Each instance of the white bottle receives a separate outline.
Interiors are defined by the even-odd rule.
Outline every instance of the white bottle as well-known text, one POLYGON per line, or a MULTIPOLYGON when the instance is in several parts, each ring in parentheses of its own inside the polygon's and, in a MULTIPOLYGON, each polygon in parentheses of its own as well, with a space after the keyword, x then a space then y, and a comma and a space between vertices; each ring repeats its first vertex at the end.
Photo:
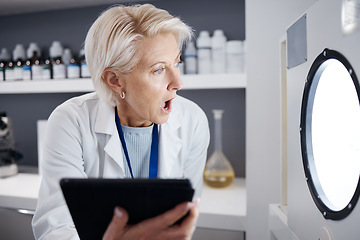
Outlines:
POLYGON ((60 42, 58 41, 54 41, 51 46, 49 51, 53 69, 53 79, 65 79, 66 77, 66 67, 62 60, 63 50, 63 48, 60 42))
POLYGON ((196 74, 197 72, 197 54, 194 42, 192 41, 190 41, 187 45, 184 53, 185 69, 185 74, 196 74))
POLYGON ((11 60, 11 57, 6 48, 2 48, 1 50, 0 57, 0 75, 0 81, 5 81, 6 77, 5 77, 6 75, 5 70, 9 61, 11 60))
POLYGON ((89 78, 91 77, 89 71, 86 61, 85 57, 85 53, 84 49, 81 49, 79 54, 81 70, 81 78, 89 78))
POLYGON ((71 79, 75 79, 80 78, 80 66, 76 60, 75 57, 73 57, 70 49, 65 49, 64 52, 63 58, 64 62, 66 65, 67 74, 67 78, 71 79))
POLYGON ((212 65, 211 54, 211 39, 208 31, 201 31, 197 40, 197 45, 198 51, 197 49, 198 63, 198 73, 201 74, 208 74, 212 72, 211 69, 212 65))
POLYGON ((24 70, 23 68, 25 63, 26 57, 25 53, 25 49, 23 45, 21 44, 17 44, 15 47, 14 51, 13 49, 14 68, 14 76, 15 80, 23 80, 24 70))
POLYGON ((4 80, 7 81, 13 81, 15 80, 14 69, 14 63, 10 54, 7 50, 6 48, 3 48, 1 52, 1 55, 2 57, 5 61, 6 62, 4 72, 4 80))
POLYGON ((240 73, 244 72, 244 67, 245 62, 244 53, 244 42, 239 40, 233 40, 227 42, 226 54, 227 70, 228 73, 240 73))
POLYGON ((213 73, 225 73, 226 71, 226 38, 224 35, 223 30, 214 30, 214 34, 211 40, 212 60, 212 69, 213 73))

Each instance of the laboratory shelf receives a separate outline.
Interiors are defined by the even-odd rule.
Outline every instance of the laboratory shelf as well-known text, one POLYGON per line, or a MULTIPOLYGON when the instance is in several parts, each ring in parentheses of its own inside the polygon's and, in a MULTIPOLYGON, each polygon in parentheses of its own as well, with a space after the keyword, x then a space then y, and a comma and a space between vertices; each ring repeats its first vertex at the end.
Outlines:
MULTIPOLYGON (((52 79, 51 80, 31 81, 24 81, 0 82, 0 94, 16 94, 39 93, 54 93, 77 92, 89 92, 94 91, 94 88, 91 79, 60 79, 56 80, 52 79)), ((221 89, 246 88, 246 74, 205 74, 203 75, 198 74, 194 75, 181 75, 184 85, 183 89, 193 90, 194 89, 221 89)))

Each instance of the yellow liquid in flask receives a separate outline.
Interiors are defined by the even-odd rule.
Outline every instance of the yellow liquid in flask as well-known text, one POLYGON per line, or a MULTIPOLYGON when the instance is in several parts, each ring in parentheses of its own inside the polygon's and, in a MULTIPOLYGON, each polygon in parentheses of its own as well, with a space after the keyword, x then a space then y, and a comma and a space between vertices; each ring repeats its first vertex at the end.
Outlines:
POLYGON ((235 176, 233 171, 215 172, 207 172, 205 170, 203 175, 205 183, 211 187, 218 188, 222 188, 230 186, 233 183, 235 176))

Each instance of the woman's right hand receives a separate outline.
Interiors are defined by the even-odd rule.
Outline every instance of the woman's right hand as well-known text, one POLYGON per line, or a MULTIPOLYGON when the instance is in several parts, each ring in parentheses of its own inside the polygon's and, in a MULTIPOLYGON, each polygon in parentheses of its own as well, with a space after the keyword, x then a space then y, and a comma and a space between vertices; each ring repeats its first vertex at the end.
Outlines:
POLYGON ((103 237, 104 240, 171 240, 190 240, 194 230, 195 230, 195 226, 199 213, 198 207, 199 203, 199 199, 193 202, 185 202, 178 205, 174 208, 158 216, 143 221, 135 225, 126 225, 129 218, 128 214, 125 209, 118 207, 115 208, 114 215, 103 237), (186 215, 190 211, 189 215, 182 221, 180 225, 174 224, 181 218, 186 215))

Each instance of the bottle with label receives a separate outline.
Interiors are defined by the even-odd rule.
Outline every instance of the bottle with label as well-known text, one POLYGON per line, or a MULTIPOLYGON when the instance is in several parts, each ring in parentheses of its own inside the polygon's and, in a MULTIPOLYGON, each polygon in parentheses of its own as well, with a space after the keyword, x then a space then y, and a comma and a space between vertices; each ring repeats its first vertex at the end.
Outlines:
POLYGON ((227 72, 230 73, 241 73, 245 71, 245 46, 244 41, 237 40, 227 41, 226 55, 227 63, 227 72))
POLYGON ((70 62, 67 67, 68 74, 68 78, 71 79, 75 79, 80 78, 80 65, 75 57, 72 57, 70 60, 70 62))
POLYGON ((195 42, 191 41, 187 44, 184 54, 185 68, 185 74, 196 74, 197 72, 197 54, 195 46, 195 42))
POLYGON ((215 132, 214 133, 215 147, 214 151, 208 160, 206 164, 205 169, 203 173, 203 178, 205 183, 211 187, 218 188, 222 188, 230 186, 234 182, 235 174, 232 166, 227 158, 224 154, 222 150, 222 126, 221 126, 223 110, 219 109, 213 109, 214 119, 214 123, 215 127, 214 128, 215 132))
POLYGON ((81 72, 81 78, 89 78, 91 77, 89 72, 85 57, 85 53, 84 49, 81 49, 80 52, 79 56, 80 60, 81 72))
POLYGON ((211 40, 212 60, 212 69, 213 73, 225 73, 226 71, 226 38, 224 35, 223 31, 218 29, 214 31, 214 34, 211 40))
POLYGON ((197 47, 198 67, 198 73, 201 74, 208 74, 212 72, 211 69, 212 65, 211 50, 211 39, 208 31, 201 31, 197 40, 197 47))
POLYGON ((24 68, 26 56, 25 53, 25 49, 22 44, 17 44, 13 52, 14 66, 14 76, 15 80, 23 80, 24 72, 24 68))
POLYGON ((7 63, 10 59, 11 58, 6 48, 2 48, 1 50, 0 57, 0 82, 5 81, 5 70, 7 63))
POLYGON ((51 57, 53 79, 65 79, 66 77, 66 67, 62 59, 63 52, 63 48, 60 42, 59 41, 54 41, 52 44, 51 48, 50 46, 50 59, 51 57))
POLYGON ((65 49, 64 52, 63 56, 63 60, 66 66, 67 74, 67 78, 72 79, 80 78, 80 65, 77 60, 72 54, 70 49, 65 49))
POLYGON ((43 69, 41 58, 41 51, 37 44, 32 42, 27 50, 27 54, 28 60, 25 65, 24 70, 24 79, 28 79, 27 66, 30 65, 30 76, 32 80, 41 80, 42 78, 42 67, 43 69))
MULTIPOLYGON (((35 56, 34 61, 31 68, 32 70, 32 80, 44 80, 43 75, 44 75, 43 72, 44 64, 41 58, 42 57, 35 56)), ((46 78, 48 79, 52 78, 51 77, 50 73, 49 76, 46 78)), ((35 53, 36 55, 36 52, 35 53)))
POLYGON ((31 66, 32 64, 30 59, 26 60, 26 61, 23 67, 23 80, 26 81, 30 81, 32 79, 31 74, 31 66))
POLYGON ((0 82, 3 82, 5 78, 5 64, 6 64, 4 60, 0 58, 0 82))
POLYGON ((44 80, 48 80, 53 79, 53 72, 52 63, 50 57, 45 57, 43 61, 42 74, 42 79, 44 80))
POLYGON ((12 60, 11 56, 7 50, 6 48, 3 48, 1 52, 1 55, 4 60, 5 64, 4 69, 4 80, 7 81, 13 81, 15 80, 14 73, 14 64, 12 60))
POLYGON ((5 67, 5 81, 15 81, 14 66, 14 62, 10 59, 7 63, 5 67))

